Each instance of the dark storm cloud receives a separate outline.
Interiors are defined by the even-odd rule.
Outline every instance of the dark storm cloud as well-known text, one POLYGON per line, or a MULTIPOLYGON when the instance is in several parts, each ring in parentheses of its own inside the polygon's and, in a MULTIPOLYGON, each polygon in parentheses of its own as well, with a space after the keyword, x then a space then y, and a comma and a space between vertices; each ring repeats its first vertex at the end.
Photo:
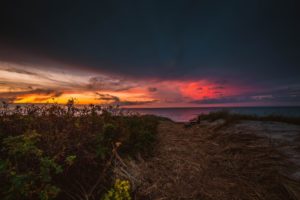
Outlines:
POLYGON ((26 91, 14 92, 4 92, 0 93, 0 96, 13 95, 18 95, 35 94, 39 94, 37 95, 41 94, 50 95, 50 94, 54 96, 52 97, 58 97, 62 95, 62 92, 49 89, 37 89, 33 90, 26 91))
POLYGON ((149 87, 148 90, 150 92, 156 92, 158 89, 155 87, 149 87))
POLYGON ((216 86, 211 88, 213 90, 224 90, 226 88, 223 86, 216 86))
POLYGON ((120 102, 120 101, 119 97, 108 94, 106 94, 96 93, 97 96, 96 99, 99 100, 107 101, 120 102))
POLYGON ((39 76, 39 74, 29 71, 22 69, 10 68, 6 68, 8 69, 2 69, 5 71, 9 72, 13 72, 21 74, 30 75, 39 76))
POLYGON ((97 100, 101 100, 110 102, 110 104, 113 104, 123 106, 131 106, 140 105, 144 105, 157 102, 159 100, 142 101, 123 101, 118 97, 113 95, 107 94, 96 93, 97 97, 96 98, 97 100))
MULTIPOLYGON (((19 1, 4 1, 1 5, 1 24, 0 41, 6 44, 34 54, 42 54, 72 64, 90 66, 105 71, 139 77, 184 78, 195 78, 212 77, 232 79, 241 79, 245 82, 267 84, 292 84, 297 83, 300 72, 300 48, 299 1, 295 0, 279 1, 280 0, 252 1, 190 0, 158 1, 121 1, 116 0, 108 1, 23 1, 19 1)), ((0 59, 5 59, 2 54, 0 59)))
POLYGON ((122 101, 118 103, 118 105, 123 106, 130 106, 141 105, 145 105, 157 102, 159 100, 153 100, 149 101, 122 101))
POLYGON ((273 96, 274 100, 284 102, 292 102, 299 103, 300 101, 300 86, 298 85, 294 86, 283 87, 278 89, 270 92, 271 95, 273 96))
POLYGON ((105 76, 96 76, 98 77, 93 77, 89 79, 89 84, 87 85, 87 89, 94 90, 103 90, 120 91, 127 90, 132 88, 136 86, 136 84, 132 83, 132 82, 116 78, 105 76))
POLYGON ((206 98, 198 100, 190 101, 190 103, 203 104, 216 104, 231 103, 260 102, 268 102, 285 103, 289 104, 294 103, 298 104, 300 101, 300 86, 295 86, 283 87, 281 88, 268 91, 261 93, 252 93, 244 95, 229 96, 225 96, 225 97, 220 96, 216 98, 206 98))
POLYGON ((33 76, 37 77, 44 78, 51 80, 50 78, 43 74, 34 72, 31 68, 31 70, 27 70, 26 68, 22 69, 23 68, 18 68, 14 67, 9 64, 6 63, 6 67, 1 66, 1 63, 0 66, 0 70, 3 71, 15 73, 25 75, 33 76))
MULTIPOLYGON (((191 88, 167 86, 163 87, 158 84, 165 81, 190 82, 202 80, 212 83, 208 88, 214 95, 210 98, 199 99, 192 102, 200 104, 258 102, 266 101, 299 103, 300 67, 300 22, 299 1, 259 0, 246 1, 236 0, 176 0, 172 1, 150 0, 133 0, 129 1, 113 0, 108 1, 96 0, 87 1, 79 0, 11 1, 5 0, 1 2, 0 23, 0 68, 8 77, 0 77, 2 91, 21 91, 38 92, 34 89, 45 88, 44 95, 61 96, 54 91, 89 91, 93 94, 98 91, 104 92, 96 98, 129 105, 147 104, 147 102, 123 102, 119 97, 110 95, 109 92, 125 92, 143 86, 144 91, 150 96, 163 102, 188 102, 196 98, 184 99, 181 93, 191 88), (227 96, 232 88, 247 88, 235 96, 227 96), (244 94, 249 87, 255 92, 244 94), (47 94, 48 87, 55 90, 47 94), (3 63, 12 63, 5 67, 3 63), (65 71, 71 74, 64 74, 60 71, 65 71), (23 79, 15 80, 16 76, 23 79)), ((206 87, 201 84, 191 92, 190 97, 195 93, 205 97, 206 87)), ((0 96, 12 99, 25 94, 7 93, 0 96)), ((45 98, 39 95, 35 98, 45 98)))
MULTIPOLYGON (((34 100, 37 101, 48 100, 48 99, 60 97, 63 93, 63 92, 50 89, 36 89, 32 90, 15 92, 0 92, 0 99, 3 100, 11 102, 12 101, 16 100, 20 100, 24 97, 22 96, 31 95, 46 95, 46 97, 35 97, 34 100)), ((29 87, 28 89, 30 89, 29 87)))
POLYGON ((216 104, 233 103, 238 103, 249 102, 249 100, 252 100, 247 97, 242 96, 244 97, 237 96, 239 97, 231 97, 215 98, 206 98, 204 99, 191 101, 190 103, 203 104, 216 104))

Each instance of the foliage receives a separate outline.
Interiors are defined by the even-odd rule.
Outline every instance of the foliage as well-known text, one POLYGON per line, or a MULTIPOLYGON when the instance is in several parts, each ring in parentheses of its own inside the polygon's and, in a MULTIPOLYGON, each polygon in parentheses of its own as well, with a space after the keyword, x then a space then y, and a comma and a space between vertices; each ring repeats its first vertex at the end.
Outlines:
POLYGON ((35 199, 39 197, 43 200, 50 199, 56 197, 59 191, 59 188, 51 184, 52 174, 57 174, 62 173, 62 167, 53 160, 46 156, 44 156, 43 150, 39 149, 36 145, 40 138, 40 135, 35 131, 27 131, 25 134, 17 136, 9 136, 3 140, 4 154, 6 154, 5 159, 1 161, 2 165, 1 170, 1 174, 6 182, 7 183, 4 187, 4 191, 5 199, 17 199, 24 198, 35 199))
POLYGON ((70 166, 74 164, 76 157, 76 155, 71 155, 67 157, 66 158, 65 160, 67 164, 68 165, 70 166))
POLYGON ((131 200, 130 191, 130 185, 129 181, 125 180, 116 179, 114 186, 114 187, 107 192, 104 197, 103 200, 131 200))
POLYGON ((74 100, 70 100, 66 106, 56 104, 46 105, 33 105, 15 106, 4 104, 0 111, 0 141, 1 145, 0 152, 0 199, 20 199, 29 200, 42 199, 87 199, 100 198, 108 187, 112 185, 112 170, 110 166, 114 148, 117 144, 120 155, 134 157, 138 155, 146 156, 151 155, 153 148, 158 119, 152 116, 141 116, 129 113, 125 114, 119 109, 111 107, 105 108, 97 105, 81 106, 76 106, 74 100))

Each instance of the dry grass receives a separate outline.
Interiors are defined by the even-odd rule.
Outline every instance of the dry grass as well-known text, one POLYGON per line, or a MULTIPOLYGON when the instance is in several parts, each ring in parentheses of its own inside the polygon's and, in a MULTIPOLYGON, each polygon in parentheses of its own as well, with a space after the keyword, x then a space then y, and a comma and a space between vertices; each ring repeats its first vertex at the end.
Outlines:
POLYGON ((250 134, 231 134, 223 131, 226 127, 219 129, 220 125, 212 126, 204 126, 196 125, 186 129, 183 125, 165 121, 160 124, 159 129, 157 148, 155 152, 155 156, 146 162, 142 162, 130 170, 138 172, 135 177, 138 181, 136 183, 140 184, 136 191, 136 199, 199 199, 230 200, 239 199, 259 200, 300 199, 300 183, 287 177, 288 170, 293 170, 284 156, 275 150, 267 139, 250 134))

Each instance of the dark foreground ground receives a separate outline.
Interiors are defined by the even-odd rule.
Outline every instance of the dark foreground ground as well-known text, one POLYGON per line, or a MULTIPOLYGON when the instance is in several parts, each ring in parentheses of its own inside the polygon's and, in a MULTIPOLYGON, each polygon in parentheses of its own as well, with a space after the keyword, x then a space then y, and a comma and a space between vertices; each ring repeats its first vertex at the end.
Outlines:
POLYGON ((187 128, 183 124, 166 121, 160 123, 158 131, 158 141, 154 155, 150 160, 137 162, 129 162, 127 170, 132 176, 131 180, 136 186, 136 199, 211 199, 215 200, 236 199, 300 199, 300 161, 299 157, 300 143, 300 126, 277 122, 247 121, 241 121, 236 123, 228 124, 223 120, 217 120, 213 122, 204 121, 187 128))
POLYGON ((0 199, 13 200, 128 200, 136 199, 148 200, 175 200, 179 199, 204 200, 291 200, 300 199, 300 118, 290 118, 279 116, 271 116, 261 117, 218 112, 200 116, 190 124, 176 123, 169 120, 153 116, 142 116, 138 114, 122 113, 117 109, 111 107, 105 108, 92 105, 80 109, 74 106, 74 102, 70 101, 67 105, 48 105, 42 106, 28 105, 23 107, 17 106, 11 110, 5 103, 0 113, 0 199))

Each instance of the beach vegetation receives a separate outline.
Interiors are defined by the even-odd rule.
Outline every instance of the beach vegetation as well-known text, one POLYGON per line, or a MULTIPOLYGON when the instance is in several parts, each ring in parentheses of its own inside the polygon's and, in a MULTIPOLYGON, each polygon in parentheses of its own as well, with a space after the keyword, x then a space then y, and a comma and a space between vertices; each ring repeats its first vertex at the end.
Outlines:
POLYGON ((42 200, 59 199, 102 199, 109 189, 113 188, 113 195, 121 196, 121 199, 129 199, 130 192, 129 188, 130 183, 115 179, 113 172, 113 166, 116 155, 133 159, 140 156, 146 157, 151 156, 154 144, 158 121, 155 116, 143 116, 131 113, 124 113, 117 108, 94 105, 84 106, 76 106, 74 100, 70 100, 66 105, 53 104, 41 105, 9 105, 3 102, 0 112, 0 194, 1 198, 9 200, 17 199, 32 200, 38 199, 42 200))

